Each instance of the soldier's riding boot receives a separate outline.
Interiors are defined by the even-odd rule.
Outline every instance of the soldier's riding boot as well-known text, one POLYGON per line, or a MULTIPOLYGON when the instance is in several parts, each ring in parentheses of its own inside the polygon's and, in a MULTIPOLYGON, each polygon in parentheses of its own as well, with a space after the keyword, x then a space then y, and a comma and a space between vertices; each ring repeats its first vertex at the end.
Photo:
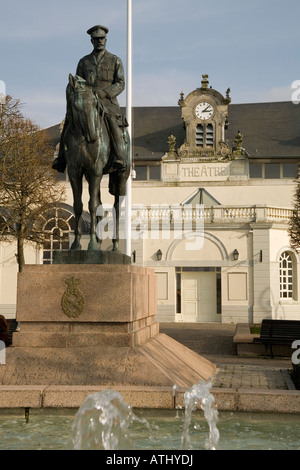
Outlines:
POLYGON ((66 168, 66 163, 63 153, 62 155, 58 155, 58 156, 53 162, 52 167, 55 171, 56 170, 61 173, 64 173, 66 168))
POLYGON ((124 144, 122 128, 120 127, 116 118, 111 116, 108 119, 109 128, 111 135, 111 140, 115 157, 113 164, 113 169, 120 171, 125 171, 126 167, 126 161, 124 153, 124 144))
POLYGON ((126 167, 126 163, 124 157, 122 156, 117 156, 114 161, 113 167, 115 170, 124 171, 125 171, 126 167))

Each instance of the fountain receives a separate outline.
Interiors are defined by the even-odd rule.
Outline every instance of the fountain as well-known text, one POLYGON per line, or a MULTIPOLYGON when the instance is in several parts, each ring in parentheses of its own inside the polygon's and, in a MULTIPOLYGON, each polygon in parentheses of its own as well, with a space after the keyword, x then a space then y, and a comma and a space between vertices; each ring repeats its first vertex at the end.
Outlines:
MULTIPOLYGON (((135 422, 139 422, 147 427, 150 439, 153 430, 146 420, 138 417, 133 413, 132 408, 125 403, 121 394, 113 390, 105 390, 88 396, 75 415, 69 445, 74 450, 121 450, 134 448, 135 444, 130 435, 130 425, 135 422)), ((214 398, 210 391, 212 384, 201 381, 185 392, 184 397, 185 411, 183 431, 181 441, 183 450, 190 450, 190 436, 189 429, 193 412, 200 403, 209 427, 209 436, 206 443, 207 450, 216 450, 218 445, 219 433, 216 425, 218 417, 218 412, 213 406, 214 402, 214 398)))
POLYGON ((110 450, 131 449, 133 444, 130 438, 129 427, 135 421, 146 422, 143 420, 139 420, 130 407, 125 402, 121 394, 113 390, 105 390, 88 396, 75 415, 72 430, 72 434, 69 445, 75 450, 110 450))
POLYGON ((212 386, 211 382, 198 381, 200 382, 186 391, 184 395, 185 415, 184 428, 182 438, 182 443, 183 449, 190 449, 190 438, 189 429, 193 411, 195 411, 200 402, 201 408, 204 412, 204 416, 209 426, 209 436, 206 443, 206 448, 209 450, 217 450, 219 439, 219 432, 217 427, 218 413, 217 409, 213 407, 214 401, 215 401, 214 396, 209 392, 212 386))

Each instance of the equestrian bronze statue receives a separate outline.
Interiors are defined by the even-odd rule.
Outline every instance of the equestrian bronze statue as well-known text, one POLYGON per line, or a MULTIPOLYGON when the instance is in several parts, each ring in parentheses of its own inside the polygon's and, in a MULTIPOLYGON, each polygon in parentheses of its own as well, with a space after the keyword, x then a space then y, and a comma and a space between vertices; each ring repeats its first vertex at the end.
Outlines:
POLYGON ((89 191, 89 210, 91 219, 90 232, 89 250, 98 250, 102 241, 98 239, 96 231, 98 209, 101 205, 100 185, 103 175, 109 174, 109 192, 114 195, 115 225, 113 244, 113 251, 119 251, 119 221, 120 197, 125 195, 126 182, 130 173, 129 137, 126 119, 122 116, 118 102, 116 97, 124 90, 125 84, 123 66, 120 59, 106 50, 106 36, 108 29, 103 26, 96 26, 86 31, 90 34, 94 49, 92 53, 82 58, 78 64, 75 77, 70 74, 66 91, 67 111, 60 141, 59 153, 52 166, 59 172, 64 172, 66 167, 73 193, 75 221, 74 241, 71 246, 71 250, 80 250, 81 226, 81 218, 83 209, 82 198, 82 185, 84 175, 88 183, 89 191))

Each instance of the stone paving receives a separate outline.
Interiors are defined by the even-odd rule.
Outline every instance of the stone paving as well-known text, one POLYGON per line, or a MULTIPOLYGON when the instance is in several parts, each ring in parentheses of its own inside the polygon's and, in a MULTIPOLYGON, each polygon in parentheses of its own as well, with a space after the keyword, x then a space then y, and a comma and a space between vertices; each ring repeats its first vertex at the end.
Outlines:
POLYGON ((214 381, 214 387, 225 388, 248 388, 274 390, 274 389, 287 390, 294 390, 295 388, 290 378, 288 370, 274 367, 266 368, 261 366, 241 365, 235 365, 230 364, 226 365, 220 365, 214 381))
POLYGON ((206 324, 161 323, 160 326, 160 331, 172 337, 197 353, 202 355, 218 366, 218 372, 215 377, 214 383, 214 387, 223 388, 273 390, 296 390, 290 376, 289 371, 292 366, 290 358, 265 359, 262 357, 253 357, 241 358, 237 356, 233 340, 236 325, 212 323, 206 324))

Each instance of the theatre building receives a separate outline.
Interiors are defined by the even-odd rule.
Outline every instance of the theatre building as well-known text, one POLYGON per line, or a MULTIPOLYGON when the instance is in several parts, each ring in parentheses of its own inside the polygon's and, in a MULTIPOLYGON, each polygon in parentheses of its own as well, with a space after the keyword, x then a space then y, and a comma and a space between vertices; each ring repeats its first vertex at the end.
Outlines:
MULTIPOLYGON (((300 291, 299 255, 290 247, 288 227, 296 185, 300 155, 300 107, 290 102, 231 104, 230 89, 221 93, 211 87, 207 75, 203 75, 198 88, 185 94, 181 92, 178 103, 171 107, 141 107, 133 109, 132 250, 132 263, 153 268, 157 276, 158 313, 157 320, 163 322, 260 322, 263 318, 300 319, 299 299, 300 291)), ((72 194, 65 174, 60 183, 68 187, 68 199, 59 212, 49 214, 44 227, 49 233, 49 243, 43 248, 32 249, 25 260, 29 263, 51 263, 53 249, 68 247, 72 238, 73 221, 72 194)), ((10 318, 15 312, 16 266, 12 254, 15 247, 1 246, 1 283, 0 312, 10 318)), ((86 234, 82 239, 87 240, 89 221, 87 201, 89 197, 85 186, 84 219, 86 234)), ((109 206, 113 201, 107 190, 107 178, 103 178, 102 201, 109 206)), ((47 130, 55 145, 59 140, 59 125, 47 130)), ((107 239, 102 245, 110 247, 107 239)))

